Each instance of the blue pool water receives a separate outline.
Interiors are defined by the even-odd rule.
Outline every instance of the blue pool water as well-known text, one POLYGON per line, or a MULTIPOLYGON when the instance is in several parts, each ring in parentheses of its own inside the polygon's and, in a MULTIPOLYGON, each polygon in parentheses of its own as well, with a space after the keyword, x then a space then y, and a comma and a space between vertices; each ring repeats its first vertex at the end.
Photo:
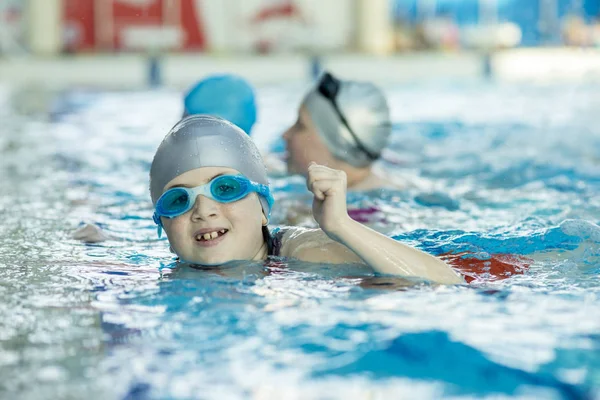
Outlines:
MULTIPOLYGON (((214 271, 181 270, 157 272, 173 260, 165 239, 157 240, 147 188, 147 173, 154 149, 181 113, 180 94, 168 91, 114 93, 91 91, 72 91, 55 95, 17 92, 0 87, 0 210, 0 267, 0 397, 26 399, 226 399, 503 398, 600 399, 600 135, 598 87, 473 84, 454 85, 411 85, 386 88, 393 108, 394 134, 382 168, 395 180, 408 184, 405 190, 349 195, 350 207, 380 210, 371 227, 434 254, 468 252, 484 260, 494 254, 525 255, 532 263, 525 274, 495 281, 483 274, 472 284, 458 287, 404 286, 401 280, 375 276, 361 266, 317 266, 291 261, 288 269, 277 264, 243 263, 214 271), (91 221, 101 225, 114 239, 94 245, 77 243, 70 235, 81 223, 91 221)), ((281 107, 299 102, 302 85, 260 88, 260 120, 254 136, 261 149, 281 147, 277 137, 294 118, 294 108, 281 107)), ((294 203, 303 201, 305 190, 300 180, 277 176, 273 180, 279 206, 274 215, 275 224, 285 221, 294 203)))

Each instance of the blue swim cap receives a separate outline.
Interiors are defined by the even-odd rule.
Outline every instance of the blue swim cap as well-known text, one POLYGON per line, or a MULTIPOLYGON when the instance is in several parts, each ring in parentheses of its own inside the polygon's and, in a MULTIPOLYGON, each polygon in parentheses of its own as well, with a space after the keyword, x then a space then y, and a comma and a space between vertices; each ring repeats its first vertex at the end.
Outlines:
POLYGON ((251 85, 241 77, 229 74, 208 77, 202 80, 192 87, 185 96, 184 103, 184 116, 198 114, 206 114, 216 116, 224 119, 233 123, 249 134, 257 118, 257 114, 254 91, 251 85))

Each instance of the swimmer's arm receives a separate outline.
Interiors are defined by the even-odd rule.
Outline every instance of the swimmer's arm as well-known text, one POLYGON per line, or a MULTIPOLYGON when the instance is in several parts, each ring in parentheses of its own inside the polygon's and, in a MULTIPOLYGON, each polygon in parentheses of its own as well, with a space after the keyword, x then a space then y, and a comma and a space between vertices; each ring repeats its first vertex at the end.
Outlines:
MULTIPOLYGON (((86 223, 75 230, 71 235, 72 238, 81 242, 88 244, 93 244, 100 243, 106 241, 119 241, 117 242, 130 241, 110 234, 106 232, 99 226, 93 223, 86 223)), ((153 242, 156 240, 149 239, 144 240, 134 240, 137 242, 153 242)))
POLYGON ((337 241, 357 255, 377 273, 402 276, 423 278, 433 282, 444 284, 453 284, 464 283, 463 279, 443 261, 431 255, 397 241, 373 230, 349 218, 335 231, 331 233, 337 241))
POLYGON ((424 252, 396 241, 369 228, 349 218, 346 223, 341 225, 335 240, 330 239, 322 230, 305 230, 297 229, 289 233, 288 241, 284 236, 283 255, 309 262, 337 263, 355 263, 362 262, 368 265, 377 273, 390 275, 421 278, 434 282, 444 284, 456 284, 465 282, 450 267, 441 260, 424 252))
POLYGON ((102 230, 97 224, 87 223, 76 230, 72 235, 73 239, 78 240, 85 243, 99 243, 108 240, 113 239, 109 235, 102 230))
MULTIPOLYGON (((377 273, 426 279, 430 281, 445 284, 454 284, 463 282, 462 278, 455 273, 450 267, 441 260, 419 250, 403 244, 377 232, 351 219, 348 215, 346 205, 346 192, 347 182, 345 173, 320 165, 313 163, 308 168, 307 188, 314 194, 313 205, 313 214, 320 227, 331 239, 347 248, 366 263, 377 273)), ((332 254, 332 258, 345 258, 347 253, 338 246, 327 244, 322 244, 328 252, 332 254)), ((307 255, 298 253, 298 257, 307 255)))

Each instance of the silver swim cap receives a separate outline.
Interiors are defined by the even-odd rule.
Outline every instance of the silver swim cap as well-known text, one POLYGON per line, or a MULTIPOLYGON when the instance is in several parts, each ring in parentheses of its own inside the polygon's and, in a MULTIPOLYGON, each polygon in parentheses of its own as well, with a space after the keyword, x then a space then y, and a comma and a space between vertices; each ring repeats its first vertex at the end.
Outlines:
POLYGON ((363 167, 367 166, 380 156, 381 152, 387 144, 391 129, 389 109, 386 99, 381 90, 372 83, 353 81, 342 81, 336 79, 326 72, 319 82, 305 97, 302 104, 306 109, 329 150, 334 156, 356 167, 363 167), (339 113, 331 100, 332 96, 335 100, 339 113), (344 125, 344 117, 352 132, 344 125), (334 90, 328 90, 328 84, 334 86, 334 90))
MULTIPOLYGON (((242 130, 233 124, 220 118, 206 115, 192 115, 182 119, 173 127, 160 144, 153 159, 150 171, 150 189, 152 201, 154 206, 162 194, 167 183, 176 177, 188 171, 203 167, 226 167, 235 169, 252 181, 268 186, 267 172, 259 152, 251 138, 242 130)), ((265 216, 269 216, 270 208, 267 200, 260 195, 259 197, 265 216)))

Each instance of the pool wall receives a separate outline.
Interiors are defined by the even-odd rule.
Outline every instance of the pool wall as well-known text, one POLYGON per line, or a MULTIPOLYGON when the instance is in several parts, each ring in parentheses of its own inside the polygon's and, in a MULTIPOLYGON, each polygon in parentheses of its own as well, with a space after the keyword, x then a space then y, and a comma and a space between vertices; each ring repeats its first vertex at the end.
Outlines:
POLYGON ((143 54, 105 55, 85 55, 51 58, 17 57, 0 59, 0 82, 9 82, 13 84, 36 84, 53 87, 88 86, 119 89, 141 88, 156 85, 178 88, 185 87, 202 76, 213 73, 231 72, 240 74, 256 85, 309 81, 320 68, 327 68, 348 79, 369 79, 381 84, 433 81, 461 81, 469 79, 491 78, 502 81, 550 82, 583 83, 600 81, 600 49, 554 48, 523 49, 496 52, 490 55, 474 52, 444 53, 434 52, 411 53, 389 57, 380 57, 357 54, 342 54, 317 57, 299 54, 237 57, 175 54, 168 54, 154 60, 143 54))

